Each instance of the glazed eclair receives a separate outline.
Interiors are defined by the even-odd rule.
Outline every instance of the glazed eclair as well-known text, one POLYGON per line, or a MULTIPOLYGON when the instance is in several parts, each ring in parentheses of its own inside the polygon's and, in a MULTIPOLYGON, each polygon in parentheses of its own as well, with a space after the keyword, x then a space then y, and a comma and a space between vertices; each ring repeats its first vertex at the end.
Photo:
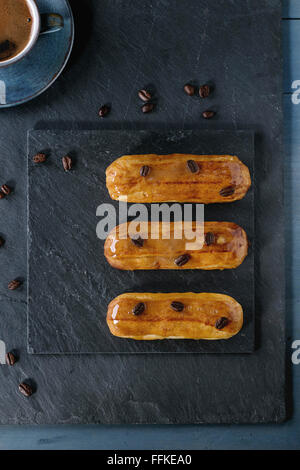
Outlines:
POLYGON ((117 297, 108 305, 107 322, 111 335, 138 340, 152 340, 175 339, 213 340, 228 339, 235 335, 241 330, 243 323, 243 310, 240 304, 231 297, 222 294, 208 293, 170 293, 166 294, 158 293, 127 293, 117 297))
POLYGON ((139 236, 130 235, 130 223, 123 223, 111 231, 106 240, 104 248, 104 253, 107 260, 114 268, 125 270, 187 269, 218 270, 237 268, 243 261, 248 254, 248 242, 246 233, 240 226, 229 222, 205 222, 203 232, 203 224, 199 225, 195 222, 185 222, 192 231, 199 234, 199 239, 191 244, 192 240, 185 237, 190 234, 189 230, 183 230, 181 222, 154 222, 140 222, 139 236))
POLYGON ((236 156, 224 155, 201 155, 179 154, 165 155, 147 154, 145 155, 129 155, 123 156, 114 161, 106 170, 106 184, 111 198, 116 200, 140 203, 171 202, 194 202, 206 204, 231 202, 242 199, 246 194, 251 185, 251 180, 249 170, 236 156))

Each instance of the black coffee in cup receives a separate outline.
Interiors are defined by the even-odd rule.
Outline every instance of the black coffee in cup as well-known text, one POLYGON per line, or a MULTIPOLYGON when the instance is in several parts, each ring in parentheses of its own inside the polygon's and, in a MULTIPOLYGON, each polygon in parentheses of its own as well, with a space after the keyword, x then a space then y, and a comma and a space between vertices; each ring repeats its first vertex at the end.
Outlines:
POLYGON ((30 39, 33 19, 32 17, 26 0, 0 0, 0 62, 10 59, 20 53, 27 45, 30 39))

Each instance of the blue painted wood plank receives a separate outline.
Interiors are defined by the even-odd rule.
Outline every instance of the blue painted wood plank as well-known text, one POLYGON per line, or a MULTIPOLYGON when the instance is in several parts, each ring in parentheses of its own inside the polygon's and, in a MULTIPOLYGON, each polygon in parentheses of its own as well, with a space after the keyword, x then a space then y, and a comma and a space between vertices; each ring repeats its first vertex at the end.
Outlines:
POLYGON ((290 18, 300 18, 300 4, 299 0, 284 0, 283 3, 283 17, 290 18))
POLYGON ((283 47, 283 88, 284 92, 289 93, 293 91, 292 85, 295 80, 300 80, 300 55, 298 49, 300 38, 300 20, 287 20, 282 22, 283 42, 282 41, 283 47))
MULTIPOLYGON (((290 95, 285 95, 284 100, 284 128, 285 144, 284 148, 285 174, 285 194, 286 216, 286 265, 287 287, 287 335, 292 337, 293 340, 300 339, 300 318, 298 314, 300 303, 300 292, 298 286, 298 282, 300 275, 300 193, 299 189, 300 173, 300 104, 293 104, 293 97, 290 95)), ((294 366, 296 376, 300 382, 300 366, 294 366)), ((298 387, 298 397, 300 390, 298 387)))

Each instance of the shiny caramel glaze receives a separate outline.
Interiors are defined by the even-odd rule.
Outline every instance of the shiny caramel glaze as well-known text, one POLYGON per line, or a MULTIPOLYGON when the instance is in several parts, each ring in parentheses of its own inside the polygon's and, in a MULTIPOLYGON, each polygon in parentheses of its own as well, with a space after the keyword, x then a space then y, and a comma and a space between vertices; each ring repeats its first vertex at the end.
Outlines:
POLYGON ((107 321, 110 331, 115 336, 140 340, 183 339, 203 339, 210 340, 227 339, 235 335, 241 330, 243 322, 243 311, 241 305, 232 298, 226 295, 210 293, 160 293, 156 294, 150 293, 127 293, 117 297, 108 305, 107 321), (142 301, 145 306, 144 312, 136 316, 132 313, 135 306, 142 301), (222 329, 216 329, 216 321, 223 317, 227 318, 230 322, 222 329), (184 308, 182 312, 175 312, 170 305, 174 301, 184 303, 184 308))
POLYGON ((249 170, 236 156, 222 155, 194 155, 184 154, 162 155, 150 154, 146 155, 132 155, 124 156, 114 161, 106 170, 106 182, 109 193, 112 199, 131 202, 143 203, 166 202, 196 202, 205 204, 214 203, 232 202, 243 198, 251 185, 251 180, 249 170), (199 171, 195 173, 190 172, 187 163, 191 159, 199 165, 199 171), (225 197, 220 195, 220 191, 231 186, 235 187, 234 193, 225 197), (141 176, 140 171, 143 166, 148 166, 150 170, 147 176, 141 176))
POLYGON ((104 253, 107 260, 113 267, 123 270, 191 269, 214 270, 232 269, 238 267, 243 261, 247 255, 248 249, 248 242, 246 233, 240 226, 229 222, 204 222, 204 235, 213 234, 214 242, 208 245, 203 240, 203 224, 189 223, 187 228, 199 233, 199 240, 193 249, 187 249, 188 244, 194 241, 186 238, 180 222, 170 223, 159 222, 155 223, 140 222, 139 235, 143 241, 141 246, 136 245, 132 242, 133 234, 129 235, 130 224, 126 223, 120 225, 111 231, 105 242, 104 253), (191 255, 189 261, 181 267, 175 264, 175 260, 184 253, 191 255), (182 234, 181 240, 175 238, 182 234))

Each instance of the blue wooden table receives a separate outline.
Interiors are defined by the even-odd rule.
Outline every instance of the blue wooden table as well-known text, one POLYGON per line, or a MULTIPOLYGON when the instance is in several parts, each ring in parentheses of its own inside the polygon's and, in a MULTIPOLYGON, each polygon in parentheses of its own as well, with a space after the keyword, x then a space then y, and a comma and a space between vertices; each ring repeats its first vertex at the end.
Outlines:
MULTIPOLYGON (((95 426, 47 426, 43 427, 13 426, 4 426, 0 428, 0 449, 199 449, 300 449, 300 365, 292 365, 294 406, 292 419, 281 425, 231 426, 95 426)), ((300 265, 300 193, 299 189, 300 173, 300 55, 297 47, 300 40, 300 0, 285 0, 283 14, 284 91, 285 129, 286 207, 287 243, 287 313, 288 361, 291 361, 293 341, 300 340, 300 291, 299 287, 300 265)))

